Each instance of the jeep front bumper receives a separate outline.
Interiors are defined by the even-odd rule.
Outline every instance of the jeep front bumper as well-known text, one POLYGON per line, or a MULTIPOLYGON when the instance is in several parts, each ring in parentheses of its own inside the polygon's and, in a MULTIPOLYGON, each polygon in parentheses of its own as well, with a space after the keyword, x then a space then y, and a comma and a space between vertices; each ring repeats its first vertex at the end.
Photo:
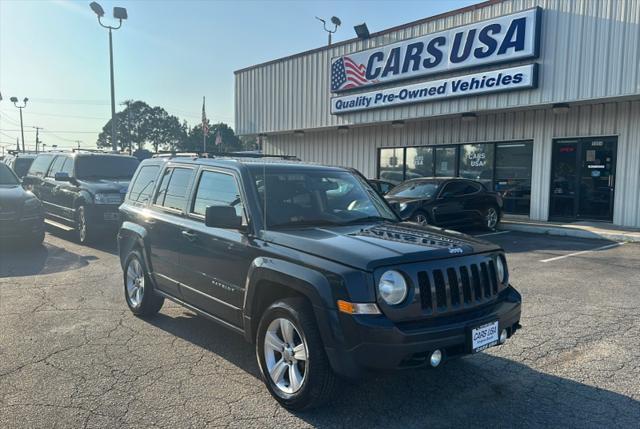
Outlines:
POLYGON ((327 354, 334 370, 341 375, 348 377, 360 377, 369 370, 397 369, 428 365, 428 357, 434 350, 441 350, 444 360, 472 353, 471 340, 471 330, 485 324, 498 321, 498 332, 506 329, 509 338, 520 328, 521 296, 515 289, 510 286, 501 292, 496 301, 469 311, 453 315, 410 322, 394 323, 383 315, 371 316, 354 316, 336 312, 328 320, 335 347, 326 347, 327 354))

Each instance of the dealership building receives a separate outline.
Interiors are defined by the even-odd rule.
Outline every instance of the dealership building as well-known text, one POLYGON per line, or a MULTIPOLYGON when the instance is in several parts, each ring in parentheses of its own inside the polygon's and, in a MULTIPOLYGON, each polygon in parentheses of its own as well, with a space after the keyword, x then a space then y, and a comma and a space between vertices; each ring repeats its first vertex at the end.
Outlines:
POLYGON ((305 161, 355 167, 368 177, 397 182, 423 176, 459 176, 475 179, 503 194, 506 212, 544 221, 597 220, 629 227, 640 227, 640 0, 493 0, 370 34, 360 30, 360 37, 235 71, 235 122, 238 134, 260 137, 265 153, 294 155, 305 161))

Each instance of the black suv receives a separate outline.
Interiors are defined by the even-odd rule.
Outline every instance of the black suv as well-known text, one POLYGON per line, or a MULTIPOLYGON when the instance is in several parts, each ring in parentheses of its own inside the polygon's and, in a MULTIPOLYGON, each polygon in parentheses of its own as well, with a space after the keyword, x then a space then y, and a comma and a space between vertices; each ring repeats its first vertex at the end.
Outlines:
POLYGON ((509 283, 504 252, 500 247, 462 234, 400 220, 388 204, 359 173, 347 169, 280 160, 177 157, 147 159, 141 163, 120 209, 124 220, 118 236, 126 302, 133 313, 144 317, 157 313, 166 297, 241 334, 255 345, 258 363, 269 391, 285 408, 300 409, 315 406, 330 396, 338 375, 353 378, 372 370, 441 365, 442 361, 504 343, 519 327, 521 296, 509 283))
POLYGON ((16 175, 21 179, 25 176, 35 158, 36 158, 37 154, 33 153, 27 153, 16 151, 10 151, 3 161, 11 168, 12 168, 16 175))
POLYGON ((32 164, 23 181, 43 203, 48 224, 70 231, 75 230, 79 242, 86 243, 96 238, 102 233, 111 231, 115 234, 120 224, 119 206, 123 200, 130 180, 140 162, 134 157, 122 155, 96 152, 47 152, 39 154, 32 164))

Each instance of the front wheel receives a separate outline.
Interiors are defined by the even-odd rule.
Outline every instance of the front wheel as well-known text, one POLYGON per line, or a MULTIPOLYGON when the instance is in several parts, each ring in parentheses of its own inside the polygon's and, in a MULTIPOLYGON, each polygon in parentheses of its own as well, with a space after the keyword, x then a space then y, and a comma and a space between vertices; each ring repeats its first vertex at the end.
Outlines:
POLYGON ((124 287, 125 299, 130 309, 135 315, 142 316, 151 316, 159 312, 164 302, 164 298, 154 293, 153 286, 147 273, 141 253, 135 249, 128 255, 124 265, 124 287))
POLYGON ((332 396, 337 380, 329 364, 313 314, 313 310, 304 298, 290 298, 273 303, 263 314, 258 328, 256 346, 257 359, 262 373, 263 379, 271 395, 284 407, 293 410, 302 410, 319 406, 332 396))
POLYGON ((81 244, 89 244, 93 236, 93 232, 88 222, 87 215, 87 209, 83 206, 79 206, 76 210, 76 219, 75 230, 77 241, 81 244))
POLYGON ((500 218, 498 210, 492 206, 485 210, 484 217, 484 225, 488 230, 494 230, 497 226, 499 222, 500 218))
POLYGON ((427 214, 421 211, 416 211, 411 218, 411 221, 419 224, 424 226, 429 224, 429 222, 427 214))

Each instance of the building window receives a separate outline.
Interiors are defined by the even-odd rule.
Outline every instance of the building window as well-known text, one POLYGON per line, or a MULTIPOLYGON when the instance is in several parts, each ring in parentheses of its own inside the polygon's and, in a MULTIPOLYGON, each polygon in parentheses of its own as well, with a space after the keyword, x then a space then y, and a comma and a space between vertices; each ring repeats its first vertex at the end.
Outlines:
POLYGON ((407 180, 409 179, 421 177, 428 177, 433 176, 433 147, 411 147, 406 149, 406 173, 405 175, 407 180))
POLYGON ((504 211, 507 213, 528 215, 530 211, 531 183, 532 171, 532 159, 533 145, 529 142, 513 142, 509 143, 502 143, 496 144, 496 155, 494 189, 502 195, 504 203, 504 211))
POLYGON ((396 184, 404 181, 404 148, 391 148, 389 149, 380 149, 379 168, 379 178, 396 184))
POLYGON ((456 169, 457 147, 453 146, 448 147, 435 147, 435 167, 434 172, 436 177, 452 177, 456 176, 456 169))
POLYGON ((475 180, 484 184, 488 189, 492 189, 494 160, 494 144, 466 144, 461 146, 459 172, 459 176, 465 178, 475 180))
POLYGON ((529 215, 530 203, 533 146, 531 141, 517 141, 500 143, 480 143, 443 146, 431 146, 379 149, 379 178, 395 183, 418 177, 463 177, 483 183, 487 189, 493 189, 503 196, 505 213, 529 215))

